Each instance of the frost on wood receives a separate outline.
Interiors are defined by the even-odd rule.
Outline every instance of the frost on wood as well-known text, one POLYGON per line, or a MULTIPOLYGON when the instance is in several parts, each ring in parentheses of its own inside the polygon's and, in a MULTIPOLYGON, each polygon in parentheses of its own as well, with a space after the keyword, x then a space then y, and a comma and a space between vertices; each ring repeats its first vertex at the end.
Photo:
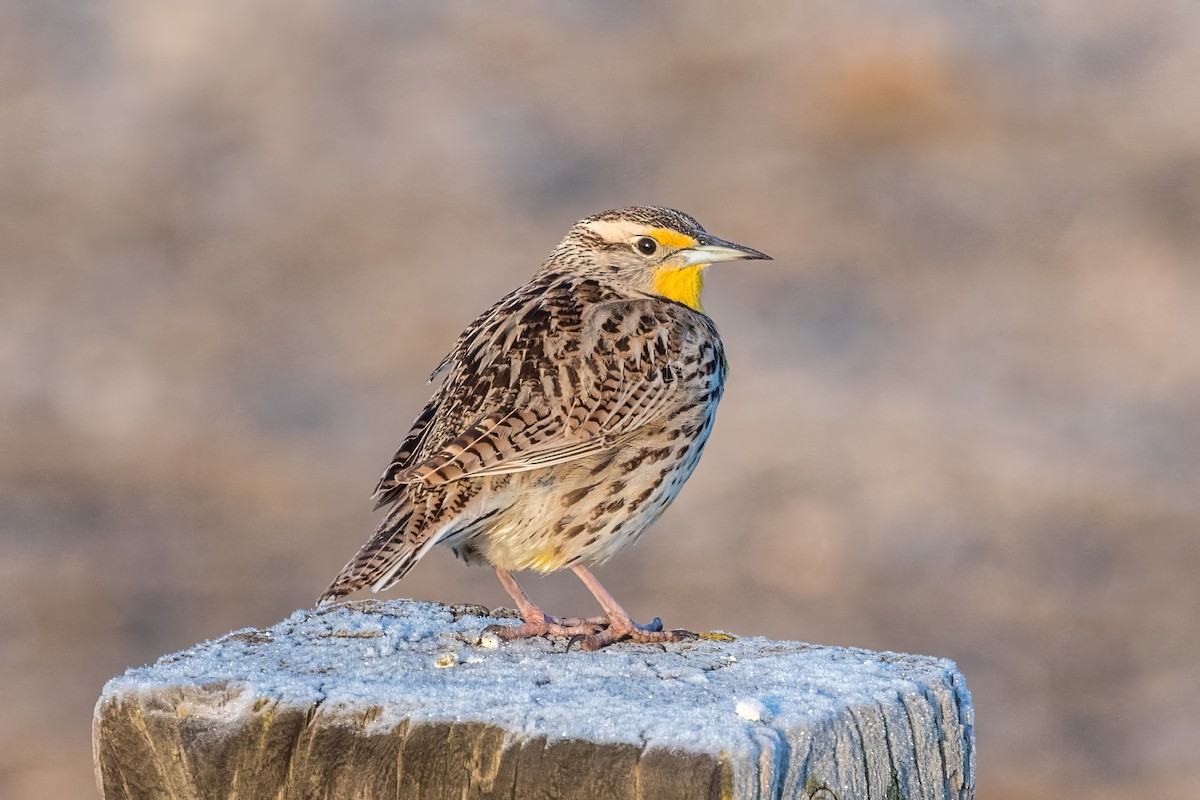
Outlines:
POLYGON ((301 612, 266 630, 242 630, 127 672, 106 684, 96 709, 93 736, 98 783, 105 798, 327 797, 428 798, 801 798, 828 800, 973 797, 974 787, 973 712, 963 678, 951 662, 932 658, 748 638, 706 639, 663 646, 619 644, 598 652, 566 652, 566 640, 536 639, 508 644, 480 634, 493 620, 481 609, 405 601, 366 601, 301 612))

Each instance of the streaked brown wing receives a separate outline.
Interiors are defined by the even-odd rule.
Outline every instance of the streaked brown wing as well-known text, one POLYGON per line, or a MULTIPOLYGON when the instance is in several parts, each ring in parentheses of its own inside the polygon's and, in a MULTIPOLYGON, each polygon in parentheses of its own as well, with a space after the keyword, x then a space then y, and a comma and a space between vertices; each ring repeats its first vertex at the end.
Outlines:
POLYGON ((581 297, 581 288, 551 287, 504 312, 516 328, 493 327, 490 313, 480 318, 457 348, 447 384, 439 392, 442 419, 431 420, 412 432, 378 487, 387 496, 411 482, 434 486, 465 478, 528 471, 583 458, 608 450, 672 406, 676 373, 666 365, 671 359, 669 319, 652 317, 653 300, 631 302, 646 307, 629 320, 631 300, 607 304, 581 297), (581 302, 593 309, 585 323, 581 302))

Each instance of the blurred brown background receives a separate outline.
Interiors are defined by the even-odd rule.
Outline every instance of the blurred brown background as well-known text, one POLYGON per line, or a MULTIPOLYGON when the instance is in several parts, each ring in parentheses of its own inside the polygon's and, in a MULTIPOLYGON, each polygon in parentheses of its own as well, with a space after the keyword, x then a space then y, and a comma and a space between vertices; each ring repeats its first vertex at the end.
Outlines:
MULTIPOLYGON (((769 2, 752 4, 295 2, 11 1, 0 4, 0 655, 0 797, 92 798, 88 721, 102 682, 125 668, 238 627, 269 624, 312 601, 373 528, 368 492, 429 391, 424 379, 475 314, 530 275, 575 219, 609 207, 658 202, 694 213, 712 232, 771 252, 776 261, 713 268, 705 304, 724 332, 733 370, 706 460, 654 533, 598 573, 634 614, 688 627, 934 654, 958 660, 977 701, 980 798, 1196 798, 1200 783, 1200 4, 1181 2, 769 2)), ((465 569, 439 550, 399 590, 415 598, 500 604, 506 599, 489 571, 465 569)), ((592 611, 591 600, 570 576, 529 581, 535 597, 561 612, 592 611)))

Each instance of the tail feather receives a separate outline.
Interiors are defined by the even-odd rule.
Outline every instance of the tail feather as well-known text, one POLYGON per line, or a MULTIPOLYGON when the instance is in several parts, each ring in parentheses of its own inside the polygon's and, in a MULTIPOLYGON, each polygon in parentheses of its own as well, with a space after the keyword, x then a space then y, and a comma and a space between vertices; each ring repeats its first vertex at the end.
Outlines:
POLYGON ((368 587, 377 592, 385 590, 397 582, 437 543, 444 541, 451 545, 463 536, 475 535, 483 524, 501 509, 494 508, 481 515, 468 507, 478 497, 481 487, 477 482, 460 481, 437 487, 407 486, 370 538, 316 602, 320 605, 328 604, 359 589, 368 587))
POLYGON ((371 538, 347 564, 317 601, 317 605, 325 605, 357 590, 369 586, 377 592, 398 580, 412 568, 425 550, 420 522, 424 522, 424 515, 416 515, 410 502, 401 502, 382 520, 371 538), (418 517, 418 525, 413 526, 414 516, 418 517))

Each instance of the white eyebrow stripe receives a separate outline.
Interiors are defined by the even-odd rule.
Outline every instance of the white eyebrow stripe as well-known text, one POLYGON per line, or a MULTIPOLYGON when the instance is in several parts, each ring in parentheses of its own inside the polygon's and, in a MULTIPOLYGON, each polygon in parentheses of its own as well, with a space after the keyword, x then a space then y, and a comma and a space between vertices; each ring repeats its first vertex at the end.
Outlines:
POLYGON ((646 226, 626 221, 594 220, 586 223, 585 227, 605 241, 612 242, 618 242, 627 241, 646 231, 646 226))

